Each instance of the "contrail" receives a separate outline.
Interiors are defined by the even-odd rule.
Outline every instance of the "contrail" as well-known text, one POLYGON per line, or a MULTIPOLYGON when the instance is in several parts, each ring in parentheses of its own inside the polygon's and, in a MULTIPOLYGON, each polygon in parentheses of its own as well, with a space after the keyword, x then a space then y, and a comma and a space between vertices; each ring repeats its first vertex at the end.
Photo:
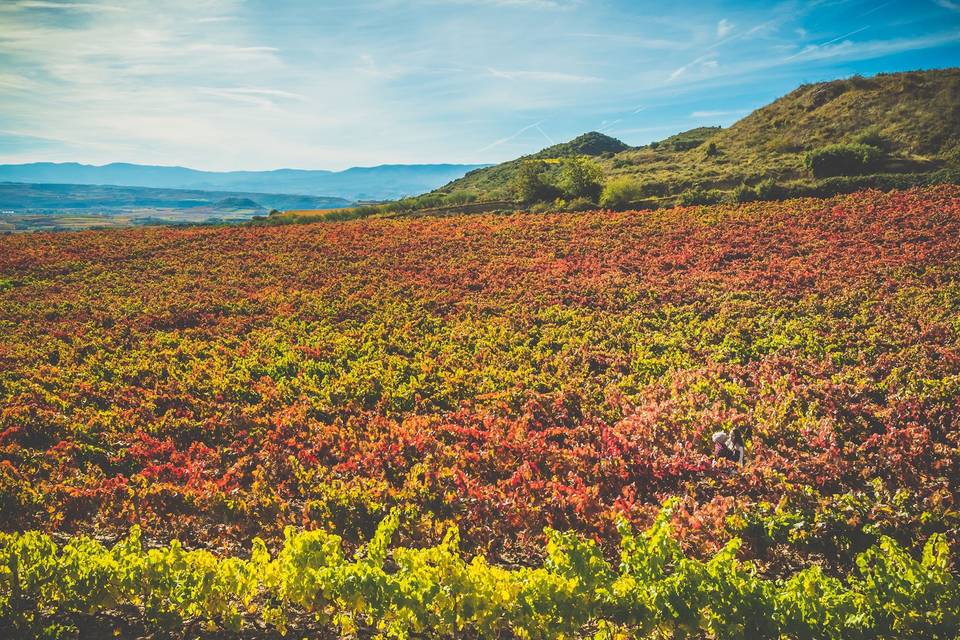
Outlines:
POLYGON ((526 126, 517 131, 513 134, 504 138, 499 139, 488 145, 478 150, 478 153, 483 152, 507 142, 517 137, 526 131, 533 128, 539 128, 543 121, 539 121, 526 126))
POLYGON ((894 3, 894 0, 889 0, 889 1, 877 6, 870 10, 860 15, 861 18, 871 14, 884 8, 894 3))
POLYGON ((536 129, 544 136, 551 145, 555 144, 555 143, 543 130, 540 126, 540 122, 536 126, 535 124, 536 129))
POLYGON ((622 121, 622 118, 619 118, 612 121, 610 121, 598 128, 597 131, 602 133, 608 131, 615 125, 622 121))
POLYGON ((794 54, 783 59, 784 62, 791 60, 807 53, 811 52, 838 41, 861 32, 869 28, 872 25, 865 25, 865 26, 845 34, 826 42, 816 45, 812 45, 795 54, 794 54))

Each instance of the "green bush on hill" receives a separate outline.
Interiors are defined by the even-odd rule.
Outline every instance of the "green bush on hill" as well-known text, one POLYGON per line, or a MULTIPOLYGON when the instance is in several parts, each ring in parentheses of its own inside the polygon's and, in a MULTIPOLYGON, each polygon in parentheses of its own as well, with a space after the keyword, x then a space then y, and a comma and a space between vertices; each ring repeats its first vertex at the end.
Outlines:
POLYGON ((890 146, 890 142, 882 134, 879 127, 875 125, 867 128, 854 137, 854 142, 860 144, 866 145, 883 150, 889 150, 890 146))
POLYGON ((876 168, 882 157, 882 152, 877 148, 866 144, 859 143, 855 144, 834 144, 809 151, 804 158, 805 166, 810 170, 815 178, 824 178, 828 177, 858 175, 867 173, 876 168))
POLYGON ((471 203, 477 200, 476 194, 463 190, 459 190, 451 193, 444 198, 444 204, 451 205, 458 205, 471 203))
POLYGON ((516 199, 520 202, 526 204, 550 201, 562 195, 559 189, 545 180, 543 176, 545 165, 539 161, 527 161, 522 163, 514 179, 513 190, 516 199))
POLYGON ((759 199, 758 193, 756 189, 743 183, 736 187, 731 194, 730 199, 733 203, 738 203, 751 202, 759 199))
POLYGON ((629 206, 631 202, 641 199, 644 195, 643 184, 627 176, 613 177, 605 183, 601 193, 599 203, 603 207, 615 209, 625 208, 629 206))
POLYGON ((772 178, 768 178, 757 185, 755 189, 758 200, 777 200, 785 197, 785 190, 772 178))
POLYGON ((528 207, 529 212, 539 214, 555 212, 557 208, 555 200, 554 202, 539 202, 535 203, 528 207))
POLYGON ((693 188, 685 191, 679 195, 677 202, 680 206, 703 205, 718 204, 724 200, 725 195, 722 191, 715 189, 706 190, 701 188, 693 188))
POLYGON ((563 159, 561 173, 558 186, 568 198, 586 198, 595 202, 599 197, 602 189, 603 172, 600 166, 590 159, 582 157, 573 157, 563 159))
POLYGON ((645 197, 654 197, 665 196, 670 193, 671 185, 667 182, 656 180, 645 180, 640 183, 641 194, 645 197))
POLYGON ((673 151, 684 151, 698 147, 700 144, 700 140, 676 140, 671 143, 673 151))
POLYGON ((932 185, 943 184, 960 184, 960 166, 955 165, 943 168, 935 172, 928 177, 926 184, 932 185))
POLYGON ((567 211, 571 211, 575 212, 580 211, 588 211, 596 209, 597 205, 591 200, 585 197, 577 197, 563 203, 560 209, 567 211))

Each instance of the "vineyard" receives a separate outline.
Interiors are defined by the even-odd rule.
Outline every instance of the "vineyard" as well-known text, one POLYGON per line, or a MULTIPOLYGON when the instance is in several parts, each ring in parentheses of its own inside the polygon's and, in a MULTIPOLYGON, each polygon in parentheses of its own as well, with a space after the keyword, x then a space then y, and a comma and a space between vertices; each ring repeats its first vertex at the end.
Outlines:
POLYGON ((403 218, 275 227, 172 228, 6 236, 0 239, 0 596, 0 636, 84 637, 84 629, 123 622, 190 633, 459 638, 894 638, 956 638, 960 630, 960 342, 960 187, 942 186, 905 191, 650 211, 403 218), (745 465, 714 459, 711 433, 738 427, 748 434, 745 465))

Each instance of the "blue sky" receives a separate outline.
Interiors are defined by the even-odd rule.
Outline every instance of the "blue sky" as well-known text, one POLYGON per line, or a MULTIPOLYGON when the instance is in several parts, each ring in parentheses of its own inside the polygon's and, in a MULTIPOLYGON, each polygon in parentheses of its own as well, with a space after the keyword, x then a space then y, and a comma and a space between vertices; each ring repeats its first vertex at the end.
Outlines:
POLYGON ((591 130, 601 130, 636 145, 696 126, 730 123, 802 83, 884 71, 960 66, 960 0, 822 0, 818 2, 652 2, 609 0, 102 0, 0 0, 0 162, 76 161, 100 164, 115 161, 178 165, 215 170, 291 167, 339 169, 356 165, 427 162, 497 162, 591 130))

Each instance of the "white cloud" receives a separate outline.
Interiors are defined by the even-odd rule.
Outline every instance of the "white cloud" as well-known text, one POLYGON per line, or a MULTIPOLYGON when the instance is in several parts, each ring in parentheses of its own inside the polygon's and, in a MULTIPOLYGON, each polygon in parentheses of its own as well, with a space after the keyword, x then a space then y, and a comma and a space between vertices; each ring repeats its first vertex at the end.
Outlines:
POLYGON ((272 54, 278 52, 278 48, 266 46, 240 46, 229 44, 201 43, 187 45, 186 51, 190 53, 196 53, 212 55, 233 56, 247 57, 250 56, 257 57, 263 54, 272 54))
POLYGON ((22 92, 43 90, 44 85, 36 80, 27 77, 20 74, 6 72, 0 74, 0 89, 7 91, 13 91, 22 92))
POLYGON ((204 17, 196 19, 195 22, 200 24, 207 23, 207 24, 214 23, 232 22, 238 19, 234 16, 211 16, 209 17, 204 17))
POLYGON ((935 34, 913 38, 900 38, 889 40, 863 41, 855 43, 849 40, 832 44, 827 44, 809 47, 796 54, 775 62, 774 64, 780 64, 796 60, 802 57, 802 61, 817 60, 822 60, 834 58, 850 61, 876 58, 905 51, 914 51, 932 48, 960 42, 960 32, 951 32, 940 34, 935 34))
POLYGON ((729 21, 725 18, 719 21, 717 25, 716 33, 718 38, 723 38, 727 36, 733 29, 735 25, 729 21))
POLYGON ((953 11, 960 11, 960 2, 956 2, 952 0, 934 0, 935 4, 943 8, 953 11))
POLYGON ((488 68, 489 73, 494 76, 512 81, 527 81, 557 83, 577 83, 575 84, 601 82, 602 78, 572 74, 560 72, 546 71, 504 70, 492 68, 488 68))
POLYGON ((126 8, 116 5, 88 2, 58 2, 50 0, 17 0, 8 5, 8 9, 32 9, 74 11, 101 12, 121 12, 126 11, 126 8))
POLYGON ((658 38, 642 35, 609 33, 611 32, 572 32, 565 35, 572 38, 598 39, 608 42, 622 43, 638 49, 646 49, 670 51, 677 51, 686 49, 689 45, 689 39, 674 39, 658 38))
POLYGON ((690 118, 715 118, 739 115, 749 112, 745 109, 738 109, 736 110, 709 110, 695 111, 690 114, 690 118))
POLYGON ((707 53, 691 62, 676 69, 668 76, 668 81, 673 81, 690 72, 695 71, 705 71, 717 69, 719 65, 714 53, 707 53))
POLYGON ((305 96, 298 94, 281 90, 265 88, 237 87, 231 88, 199 87, 198 91, 203 94, 224 99, 228 101, 266 108, 276 108, 278 100, 306 100, 305 96))
POLYGON ((392 63, 383 64, 371 53, 361 53, 358 57, 359 64, 357 70, 362 73, 375 78, 387 80, 398 78, 413 71, 411 68, 400 64, 392 63))
POLYGON ((454 0, 460 4, 469 4, 538 9, 549 9, 553 10, 562 9, 569 9, 578 5, 581 0, 454 0))
POLYGON ((871 27, 870 25, 866 25, 859 28, 820 44, 813 45, 809 45, 800 51, 784 59, 786 60, 790 60, 827 47, 839 41, 844 40, 844 46, 849 46, 850 42, 845 40, 848 38, 864 31, 871 27))

